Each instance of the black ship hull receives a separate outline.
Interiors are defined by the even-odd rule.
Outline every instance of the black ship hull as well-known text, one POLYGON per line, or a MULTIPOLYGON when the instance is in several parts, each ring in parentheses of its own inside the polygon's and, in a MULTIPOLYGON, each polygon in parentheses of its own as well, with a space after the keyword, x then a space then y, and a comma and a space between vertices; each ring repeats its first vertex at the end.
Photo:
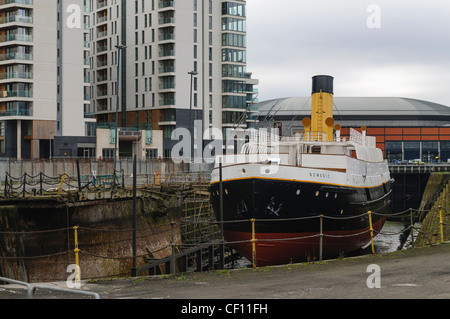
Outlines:
MULTIPOLYGON (((391 183, 388 182, 376 187, 366 188, 339 186, 314 182, 304 182, 276 179, 251 178, 247 179, 223 181, 223 222, 224 236, 227 242, 242 255, 252 261, 252 225, 251 220, 255 218, 256 262, 258 266, 282 264, 312 260, 318 260, 320 250, 323 258, 332 258, 355 251, 370 244, 371 239, 369 215, 372 211, 371 218, 375 236, 381 229, 390 210, 391 183), (319 234, 322 229, 322 246, 319 234)), ((220 206, 219 181, 211 184, 211 200, 217 219, 221 221, 220 206)))

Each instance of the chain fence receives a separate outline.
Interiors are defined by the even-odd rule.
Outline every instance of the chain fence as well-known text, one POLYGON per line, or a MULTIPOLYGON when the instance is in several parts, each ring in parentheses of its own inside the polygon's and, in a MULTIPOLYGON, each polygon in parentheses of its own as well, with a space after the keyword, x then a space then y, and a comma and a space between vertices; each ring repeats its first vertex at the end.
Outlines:
MULTIPOLYGON (((183 224, 190 223, 190 221, 176 222, 150 227, 135 229, 108 229, 84 227, 70 227, 52 230, 48 230, 25 232, 0 231, 0 236, 19 236, 22 243, 26 243, 25 236, 33 236, 45 233, 57 233, 74 231, 74 251, 69 247, 65 250, 57 251, 38 256, 0 256, 0 262, 7 262, 13 260, 25 260, 51 258, 75 253, 78 267, 79 254, 94 258, 116 260, 130 260, 134 258, 148 258, 148 253, 137 255, 127 255, 122 252, 116 255, 101 255, 90 250, 92 243, 78 242, 77 233, 85 232, 96 233, 98 238, 102 238, 101 233, 121 233, 130 234, 127 238, 122 237, 117 240, 108 240, 106 244, 110 245, 109 251, 114 252, 114 246, 121 247, 124 242, 131 243, 133 234, 138 234, 137 240, 145 240, 152 236, 165 234, 170 243, 159 250, 171 249, 173 259, 175 253, 195 247, 209 247, 213 243, 228 246, 239 244, 252 244, 252 264, 256 268, 257 242, 297 241, 315 238, 320 238, 320 253, 322 253, 323 238, 333 238, 357 236, 370 233, 372 253, 375 254, 373 239, 378 235, 393 236, 398 236, 407 232, 411 232, 411 242, 414 243, 413 231, 425 237, 429 245, 433 245, 432 237, 440 233, 440 238, 437 242, 445 243, 444 228, 449 225, 445 222, 450 213, 450 207, 438 207, 427 210, 411 209, 393 214, 380 214, 376 212, 369 212, 357 216, 347 217, 338 217, 319 214, 315 216, 283 219, 247 219, 222 222, 215 220, 201 222, 214 226, 232 223, 247 223, 252 226, 252 235, 250 239, 235 241, 228 241, 221 238, 219 228, 215 239, 208 238, 203 242, 187 244, 177 243, 177 237, 174 230, 183 224), (255 224, 260 223, 293 222, 314 219, 320 219, 320 227, 315 234, 288 238, 258 239, 255 224), (367 230, 347 235, 334 235, 322 230, 326 220, 337 220, 341 221, 364 217, 368 217, 369 223, 367 230), (409 225, 399 232, 386 232, 382 229, 378 231, 372 227, 372 215, 384 217, 396 217, 411 220, 409 225), (426 232, 415 226, 415 219, 419 214, 437 212, 439 216, 439 222, 426 232), (216 239, 222 239, 219 244, 216 239)), ((103 245, 103 243, 96 243, 96 245, 103 245)))

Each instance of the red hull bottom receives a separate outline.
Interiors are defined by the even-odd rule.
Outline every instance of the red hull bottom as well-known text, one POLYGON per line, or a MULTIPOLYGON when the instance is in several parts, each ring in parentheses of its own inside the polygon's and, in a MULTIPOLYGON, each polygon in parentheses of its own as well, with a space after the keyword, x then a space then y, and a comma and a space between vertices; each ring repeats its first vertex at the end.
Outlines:
MULTIPOLYGON (((278 265, 308 261, 315 261, 319 260, 320 246, 320 241, 319 237, 312 237, 317 235, 317 232, 312 233, 256 233, 256 266, 278 265), (291 238, 298 238, 300 239, 286 240, 291 238)), ((354 252, 370 244, 371 239, 369 228, 353 231, 337 231, 325 233, 323 238, 322 255, 323 259, 334 258, 346 253, 354 252)), ((252 261, 252 245, 251 243, 252 233, 231 231, 224 230, 224 236, 228 242, 248 241, 244 243, 230 244, 233 248, 250 261, 252 261)), ((384 225, 386 219, 384 218, 373 225, 375 237, 384 225)))

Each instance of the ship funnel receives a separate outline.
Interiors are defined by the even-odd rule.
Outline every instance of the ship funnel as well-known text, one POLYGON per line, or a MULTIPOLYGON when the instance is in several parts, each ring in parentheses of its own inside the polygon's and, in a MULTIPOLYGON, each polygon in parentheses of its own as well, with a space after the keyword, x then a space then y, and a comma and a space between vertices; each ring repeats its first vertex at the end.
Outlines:
POLYGON ((306 120, 305 123, 311 124, 305 127, 305 135, 312 141, 333 141, 333 131, 334 121, 333 116, 334 78, 331 76, 325 75, 313 76, 312 95, 312 106, 311 119, 310 121, 306 120))
POLYGON ((313 79, 313 83, 312 94, 319 93, 323 92, 326 93, 334 94, 334 78, 331 76, 324 75, 320 75, 318 76, 314 76, 313 79))

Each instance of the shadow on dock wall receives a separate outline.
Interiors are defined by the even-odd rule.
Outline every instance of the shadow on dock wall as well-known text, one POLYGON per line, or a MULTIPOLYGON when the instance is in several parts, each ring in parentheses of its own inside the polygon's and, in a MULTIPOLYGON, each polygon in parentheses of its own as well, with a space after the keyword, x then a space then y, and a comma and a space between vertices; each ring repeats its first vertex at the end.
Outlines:
POLYGON ((428 181, 430 177, 431 173, 416 173, 412 174, 398 173, 391 173, 391 176, 395 181, 393 185, 392 210, 394 213, 403 211, 409 209, 409 208, 418 209, 421 203, 422 197, 424 193, 427 186, 428 181))
MULTIPOLYGON (((67 267, 75 263, 73 226, 80 226, 78 232, 81 278, 97 278, 129 275, 132 267, 133 200, 126 200, 104 200, 79 203, 69 203, 56 200, 22 201, 0 207, 0 272, 2 276, 31 283, 35 282, 66 281, 71 273, 67 272, 67 267)), ((143 265, 149 257, 162 258, 171 255, 171 242, 181 243, 180 226, 171 227, 171 223, 180 220, 181 203, 177 197, 155 199, 150 197, 140 197, 137 202, 137 267, 143 265)))

